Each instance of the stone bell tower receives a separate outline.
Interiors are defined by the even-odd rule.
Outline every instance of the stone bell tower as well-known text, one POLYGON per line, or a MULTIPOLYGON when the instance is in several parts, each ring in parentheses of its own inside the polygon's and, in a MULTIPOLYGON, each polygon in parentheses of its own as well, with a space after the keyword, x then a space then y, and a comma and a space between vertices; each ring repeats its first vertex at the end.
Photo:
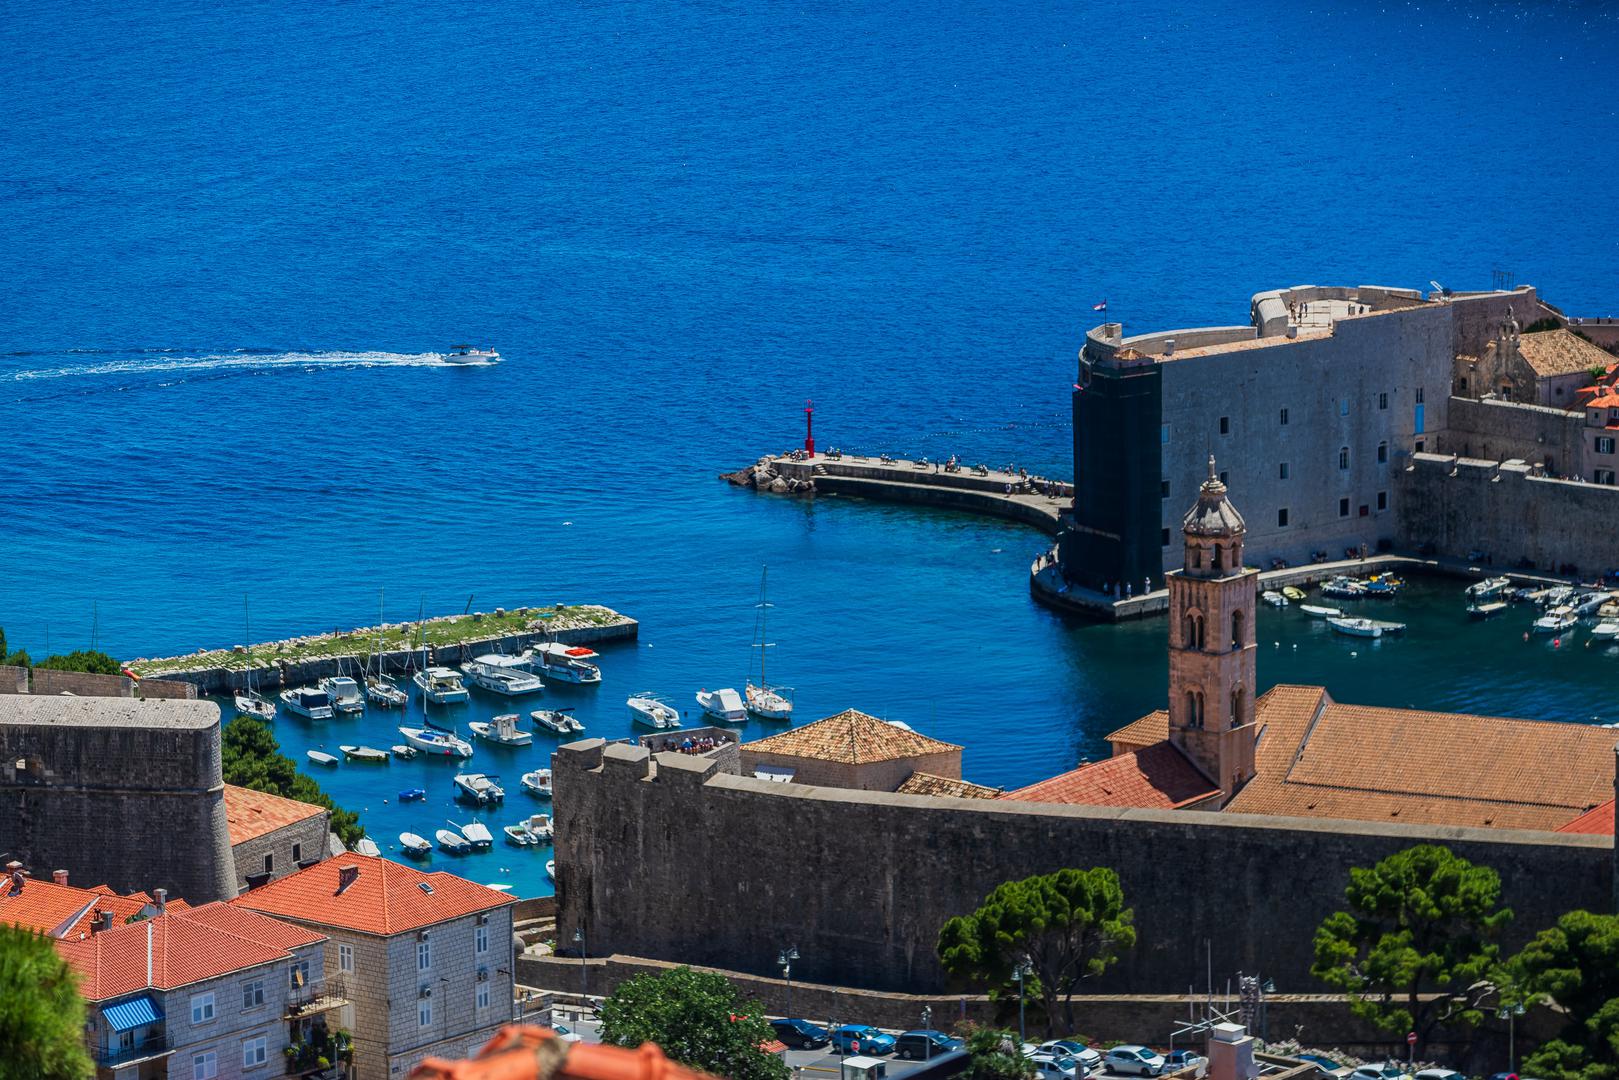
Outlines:
POLYGON ((1244 520, 1228 499, 1210 456, 1208 478, 1200 487, 1197 504, 1183 517, 1184 569, 1167 574, 1170 605, 1169 738, 1222 789, 1222 807, 1254 773, 1256 653, 1254 622, 1258 571, 1243 568, 1244 520))

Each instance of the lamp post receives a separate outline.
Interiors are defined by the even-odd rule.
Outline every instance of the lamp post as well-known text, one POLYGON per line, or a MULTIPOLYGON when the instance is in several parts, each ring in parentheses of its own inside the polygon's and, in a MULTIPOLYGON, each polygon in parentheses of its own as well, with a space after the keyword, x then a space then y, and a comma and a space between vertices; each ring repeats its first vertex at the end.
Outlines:
POLYGON ((1032 970, 1028 957, 1026 956, 1019 960, 1012 973, 1011 977, 1018 984, 1019 996, 1019 1054, 1021 1055, 1023 1045, 1026 1041, 1025 1032, 1025 997, 1026 979, 1032 970))
POLYGON ((1525 1006, 1521 1003, 1517 1003, 1510 1006, 1505 1005, 1501 1006, 1497 1013, 1498 1019, 1507 1019, 1509 1023, 1509 1053, 1508 1072, 1515 1072, 1515 1021, 1518 1016, 1525 1015, 1525 1006))
POLYGON ((588 972, 586 964, 586 940, 582 924, 574 929, 573 940, 578 947, 581 961, 581 1001, 580 1014, 582 1019, 586 999, 588 995, 588 972))
MULTIPOLYGON (((921 1026, 924 1031, 931 1031, 931 1024, 932 1010, 930 1005, 924 1005, 921 1011, 921 1026)), ((933 1039, 930 1034, 926 1040, 926 1045, 924 1053, 924 1060, 930 1060, 933 1047, 933 1039)))
POLYGON ((777 963, 781 968, 786 985, 786 1011, 788 1016, 792 1016, 791 997, 792 990, 791 975, 791 965, 793 961, 799 958, 799 954, 795 946, 789 946, 779 952, 777 963))

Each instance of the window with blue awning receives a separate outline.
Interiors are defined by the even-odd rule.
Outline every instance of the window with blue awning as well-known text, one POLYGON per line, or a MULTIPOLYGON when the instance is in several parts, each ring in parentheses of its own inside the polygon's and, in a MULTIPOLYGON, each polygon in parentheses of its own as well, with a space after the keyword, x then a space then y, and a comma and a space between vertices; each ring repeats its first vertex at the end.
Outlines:
POLYGON ((147 994, 114 1005, 102 1007, 101 1011, 103 1018, 113 1031, 121 1033, 142 1026, 159 1022, 163 1019, 163 1013, 153 998, 147 994))

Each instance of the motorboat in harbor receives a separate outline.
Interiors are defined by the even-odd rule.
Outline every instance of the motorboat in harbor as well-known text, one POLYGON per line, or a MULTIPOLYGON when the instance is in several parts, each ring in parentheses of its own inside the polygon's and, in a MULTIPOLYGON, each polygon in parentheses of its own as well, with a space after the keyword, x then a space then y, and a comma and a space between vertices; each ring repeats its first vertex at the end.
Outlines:
POLYGON ((386 708, 404 708, 408 701, 408 695, 392 681, 380 676, 372 676, 367 679, 365 691, 367 699, 373 704, 386 708))
POLYGON ((504 789, 495 781, 499 778, 491 774, 475 773, 457 774, 453 779, 457 800, 481 804, 503 803, 505 794, 504 789))
POLYGON ((541 798, 552 798, 552 770, 542 768, 523 774, 520 781, 523 788, 532 795, 541 798))
POLYGON ((1399 635, 1404 633, 1408 627, 1405 623, 1383 620, 1367 619, 1372 625, 1381 631, 1383 635, 1399 635))
POLYGON ((508 842, 520 847, 533 846, 540 842, 532 835, 526 821, 510 825, 503 826, 502 831, 505 835, 508 842))
POLYGON ((475 364, 490 364, 499 362, 502 358, 497 351, 490 349, 479 349, 466 344, 454 345, 450 352, 443 355, 444 363, 460 365, 475 364))
POLYGON ((536 838, 537 842, 548 843, 554 838, 554 825, 551 817, 547 812, 530 815, 526 824, 529 832, 536 838))
POLYGON ((511 825, 504 826, 502 830, 510 842, 518 846, 535 846, 551 842, 553 835, 553 828, 549 814, 534 814, 524 821, 511 825))
POLYGON ((459 830, 440 829, 435 832, 435 838, 440 848, 451 854, 465 854, 471 851, 473 845, 468 840, 459 830))
POLYGON ((1619 621, 1611 620, 1600 621, 1591 630, 1592 637, 1599 640, 1619 637, 1619 621))
POLYGON ((584 725, 578 719, 571 715, 572 709, 562 709, 560 710, 535 710, 530 713, 531 718, 537 723, 557 734, 564 735, 576 734, 584 731, 584 725))
POLYGON ((335 756, 323 751, 315 750, 311 749, 306 752, 306 756, 312 763, 324 766, 335 766, 339 764, 339 759, 335 756))
POLYGON ((526 668, 527 660, 522 657, 513 657, 496 654, 485 654, 463 663, 460 669, 474 685, 492 692, 509 696, 517 696, 541 692, 544 687, 540 676, 526 668))
POLYGON ((705 714, 719 721, 731 723, 742 723, 747 721, 747 713, 741 697, 734 688, 723 688, 712 691, 703 688, 696 695, 696 701, 705 714))
POLYGON ((408 857, 421 858, 430 854, 431 846, 427 840, 419 835, 411 832, 403 832, 399 835, 400 851, 408 857))
POLYGON ((1596 614, 1613 599, 1613 594, 1606 591, 1597 591, 1589 593, 1577 595, 1570 603, 1576 615, 1583 616, 1596 614))
POLYGON ((1506 601, 1498 600, 1484 602, 1477 602, 1469 604, 1466 609, 1470 618, 1476 620, 1484 620, 1495 616, 1508 609, 1509 605, 1506 601))
POLYGON ((362 836, 356 843, 353 849, 356 853, 372 857, 380 857, 381 853, 380 848, 374 840, 367 836, 362 836))
POLYGON ((588 647, 577 645, 566 645, 559 642, 547 642, 534 646, 530 651, 531 662, 537 665, 541 674, 549 679, 578 684, 595 684, 601 681, 601 669, 591 661, 599 659, 599 655, 588 647))
POLYGON ((791 720, 793 707, 790 688, 770 685, 766 673, 766 661, 769 650, 775 646, 768 638, 768 611, 773 605, 768 601, 767 584, 768 566, 762 568, 760 598, 756 606, 758 613, 754 646, 759 652, 759 682, 755 684, 750 676, 745 681, 744 694, 746 711, 765 719, 776 720, 791 720))
POLYGON ((1465 591, 1466 595, 1476 601, 1486 601, 1498 599, 1510 590, 1512 584, 1510 579, 1504 576, 1483 579, 1468 586, 1465 591))
POLYGON ((1321 592, 1324 597, 1342 599, 1359 599, 1365 597, 1367 590, 1366 584, 1360 580, 1344 576, 1339 576, 1332 579, 1322 586, 1321 592))
POLYGON ((1347 617, 1327 618, 1328 625, 1335 631, 1346 635, 1377 639, 1383 635, 1383 629, 1372 620, 1363 618, 1347 617))
POLYGON ((556 879, 555 868, 555 859, 547 860, 545 868, 547 876, 554 884, 556 879))
POLYGON ((385 751, 361 745, 341 745, 340 749, 346 760, 363 763, 376 764, 388 764, 390 760, 389 754, 385 751))
POLYGON ((648 692, 635 695, 627 699, 627 705, 635 722, 657 729, 679 728, 681 725, 678 712, 670 705, 648 692))
POLYGON ((419 728, 399 727, 399 731, 405 738, 408 744, 420 751, 432 755, 465 758, 472 756, 473 750, 468 742, 453 733, 434 728, 419 728))
POLYGON ((1290 601, 1280 592, 1272 590, 1266 590, 1261 593, 1261 599, 1271 606, 1279 608, 1288 606, 1290 601))
POLYGON ((1364 595, 1369 598, 1377 598, 1384 599, 1393 598, 1404 586, 1404 581, 1395 575, 1387 573, 1370 576, 1364 583, 1364 595))
POLYGON ((1566 604, 1551 608, 1546 614, 1536 619, 1532 625, 1533 632, 1537 634, 1561 634, 1575 627, 1578 620, 1572 608, 1566 604))
POLYGON ((407 760, 415 758, 419 753, 416 748, 406 744, 395 744, 390 749, 394 756, 407 760))
POLYGON ((1332 618, 1339 617, 1344 614, 1340 609, 1316 605, 1301 604, 1298 609, 1303 613, 1314 618, 1332 618))
POLYGON ((425 789, 419 788, 404 789, 397 792, 397 800, 401 803, 416 801, 423 801, 426 797, 425 789))
POLYGON ((458 673, 451 669, 443 667, 431 667, 415 673, 411 680, 422 690, 425 700, 434 704, 446 704, 464 702, 469 699, 469 693, 458 673))
POLYGON ((1290 585, 1282 587, 1281 591, 1284 597, 1291 602, 1297 603, 1305 599, 1307 595, 1304 590, 1290 585))
POLYGON ((472 821, 464 825, 457 825, 453 821, 448 824, 458 829, 463 837, 473 849, 486 849, 492 846, 493 838, 487 826, 477 821, 472 821))
POLYGON ((508 746, 524 746, 532 743, 533 733, 517 728, 518 714, 503 714, 493 717, 489 722, 473 721, 467 725, 474 735, 489 741, 508 746))
POLYGON ((340 713, 358 713, 364 710, 365 700, 358 683, 353 678, 339 675, 325 678, 320 681, 319 686, 329 696, 334 711, 340 713))
POLYGON ((329 696, 324 691, 314 688, 304 687, 302 688, 291 688, 281 691, 279 698, 283 706, 293 713, 314 720, 324 720, 332 718, 334 714, 329 696))

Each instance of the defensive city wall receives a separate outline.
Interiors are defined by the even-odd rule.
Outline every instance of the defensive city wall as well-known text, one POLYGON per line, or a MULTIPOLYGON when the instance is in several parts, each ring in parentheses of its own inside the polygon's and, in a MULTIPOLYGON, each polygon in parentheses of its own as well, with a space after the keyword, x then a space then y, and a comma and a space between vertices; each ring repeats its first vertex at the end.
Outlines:
POLYGON ((585 926, 593 956, 615 953, 772 975, 779 949, 797 946, 796 976, 807 981, 923 994, 949 990, 933 949, 944 920, 970 911, 1000 882, 1069 867, 1109 866, 1118 872, 1135 915, 1140 944, 1087 992, 1179 992, 1203 978, 1206 941, 1217 979, 1240 970, 1265 973, 1285 992, 1321 991, 1309 974, 1312 935, 1324 915, 1341 908, 1349 871, 1416 843, 1438 842, 1502 874, 1505 903, 1517 913, 1506 944, 1513 947, 1572 908, 1613 909, 1613 844, 1609 837, 952 799, 782 784, 724 773, 714 761, 589 739, 559 748, 554 762, 558 927, 585 926))

